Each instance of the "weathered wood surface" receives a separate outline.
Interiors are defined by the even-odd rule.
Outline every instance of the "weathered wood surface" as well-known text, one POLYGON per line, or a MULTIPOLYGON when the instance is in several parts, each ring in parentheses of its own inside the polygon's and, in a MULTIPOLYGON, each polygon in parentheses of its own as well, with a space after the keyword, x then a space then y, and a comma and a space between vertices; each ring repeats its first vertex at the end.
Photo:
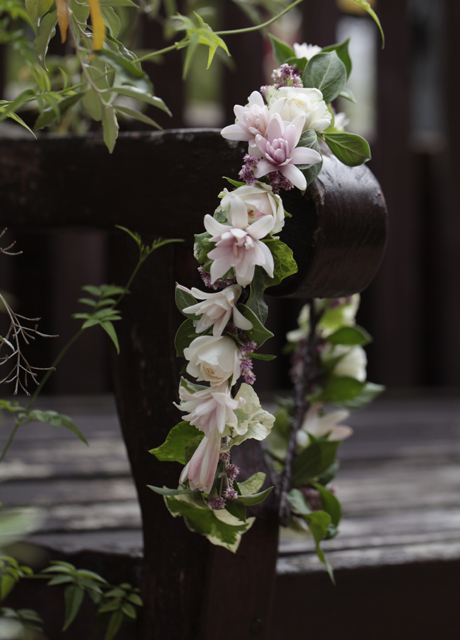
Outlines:
MULTIPOLYGON (((339 537, 323 545, 336 572, 337 588, 331 585, 309 542, 282 538, 277 565, 276 602, 270 640, 287 637, 300 640, 308 604, 309 625, 318 631, 323 623, 328 634, 336 633, 335 620, 347 621, 340 637, 368 639, 363 620, 370 624, 370 612, 376 617, 375 638, 403 638, 404 621, 397 630, 389 609, 399 612, 402 584, 406 590, 406 615, 412 619, 414 634, 405 637, 422 637, 423 625, 430 625, 424 606, 441 626, 446 638, 456 638, 444 628, 454 623, 457 609, 450 606, 452 597, 459 592, 460 537, 460 401, 454 398, 419 398, 412 401, 384 399, 367 409, 355 413, 348 422, 355 428, 355 435, 341 446, 341 468, 335 486, 345 509, 339 537), (337 609, 334 617, 326 616, 326 604, 337 609)), ((89 449, 65 430, 55 430, 46 425, 34 425, 33 440, 25 429, 14 445, 3 471, 1 498, 4 505, 31 504, 41 505, 47 514, 42 529, 31 537, 54 557, 65 555, 71 560, 110 572, 128 556, 139 576, 142 545, 140 514, 113 404, 110 400, 94 414, 82 412, 83 403, 57 408, 73 416, 90 441, 89 449), (59 458, 66 451, 85 464, 65 465, 59 458), (25 455, 21 478, 14 463, 25 455), (112 467, 103 463, 107 456, 112 458, 112 467), (36 474, 36 468, 47 469, 46 474, 36 474)), ((161 518, 161 503, 154 511, 161 518)), ((7 428, 4 422, 1 435, 6 436, 7 428)), ((180 465, 173 465, 176 476, 180 465)))

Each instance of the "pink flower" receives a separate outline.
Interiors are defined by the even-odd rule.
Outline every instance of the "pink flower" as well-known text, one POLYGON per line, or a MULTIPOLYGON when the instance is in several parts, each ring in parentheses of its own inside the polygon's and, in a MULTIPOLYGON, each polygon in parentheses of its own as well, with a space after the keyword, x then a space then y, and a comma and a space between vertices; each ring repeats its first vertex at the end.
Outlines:
POLYGON ((230 215, 232 226, 221 224, 210 215, 206 215, 204 222, 206 230, 211 234, 211 241, 216 243, 216 247, 208 253, 208 257, 213 261, 210 271, 211 283, 223 276, 229 269, 234 268, 237 282, 244 287, 250 284, 254 276, 255 266, 260 265, 272 279, 273 278, 274 264, 273 257, 267 245, 259 240, 264 237, 273 229, 275 221, 273 216, 264 216, 249 226, 247 209, 243 201, 239 198, 235 198, 230 215))
POLYGON ((180 476, 179 483, 183 484, 188 478, 191 490, 198 489, 206 493, 210 492, 213 484, 219 459, 219 454, 221 439, 214 435, 210 437, 204 437, 190 460, 184 468, 180 476))
POLYGON ((213 326, 213 336, 221 336, 233 313, 233 322, 239 328, 245 330, 249 330, 253 328, 252 323, 244 317, 236 307, 236 303, 241 293, 241 286, 237 285, 232 285, 217 293, 207 293, 194 288, 190 290, 181 285, 177 285, 179 289, 187 292, 195 298, 204 301, 182 309, 186 313, 202 316, 197 320, 194 320, 197 334, 205 331, 208 327, 213 326))
POLYGON ((250 152, 255 153, 258 157, 260 155, 255 142, 256 135, 265 135, 270 117, 268 109, 262 96, 258 91, 253 91, 249 98, 248 106, 234 105, 234 111, 236 118, 236 124, 230 125, 221 130, 221 135, 225 138, 231 140, 244 141, 248 141, 250 152))
POLYGON ((299 114, 288 124, 284 123, 279 114, 275 112, 270 119, 265 138, 261 135, 256 135, 256 144, 261 153, 262 157, 255 170, 255 177, 260 178, 271 172, 278 170, 293 184, 302 191, 307 185, 305 177, 295 164, 314 164, 321 161, 321 155, 313 149, 305 147, 296 147, 299 141, 305 121, 305 114, 299 114))
POLYGON ((211 387, 192 393, 183 385, 180 386, 179 393, 181 401, 180 405, 175 404, 180 410, 188 413, 183 416, 183 420, 195 426, 208 437, 220 435, 219 437, 232 435, 232 429, 236 429, 238 421, 234 411, 242 407, 246 402, 244 398, 234 399, 232 397, 227 382, 220 385, 211 387))

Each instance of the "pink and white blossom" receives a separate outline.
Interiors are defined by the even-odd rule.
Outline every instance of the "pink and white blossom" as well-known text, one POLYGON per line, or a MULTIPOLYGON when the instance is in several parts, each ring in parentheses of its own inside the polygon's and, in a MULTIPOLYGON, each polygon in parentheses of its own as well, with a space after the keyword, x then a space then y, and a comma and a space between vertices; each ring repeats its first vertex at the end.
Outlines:
POLYGON ((275 222, 271 233, 279 233, 282 229, 284 225, 284 210, 283 203, 279 195, 274 194, 271 186, 264 183, 258 183, 254 185, 247 185, 239 187, 231 192, 226 189, 223 192, 224 196, 221 202, 221 208, 227 215, 228 221, 232 220, 231 212, 236 198, 241 199, 245 205, 248 216, 249 225, 264 216, 273 216, 275 222))
POLYGON ((231 338, 224 336, 201 336, 194 339, 188 348, 184 348, 184 356, 189 362, 186 369, 187 373, 194 377, 199 381, 203 380, 211 383, 211 385, 219 385, 225 381, 232 377, 232 384, 234 384, 240 376, 240 355, 239 350, 235 343, 231 338))
POLYGON ((233 315, 233 323, 239 328, 246 331, 253 328, 253 324, 243 316, 236 306, 242 290, 240 285, 235 284, 215 293, 207 293, 195 288, 190 290, 181 285, 177 285, 179 289, 183 290, 202 302, 187 307, 183 309, 184 313, 202 316, 197 320, 193 320, 197 333, 201 333, 212 326, 214 336, 221 336, 232 315, 233 315))
POLYGON ((301 190, 306 189, 307 183, 303 173, 294 165, 299 164, 314 164, 321 161, 321 155, 313 149, 305 147, 296 147, 302 133, 306 117, 303 113, 299 115, 286 125, 278 113, 274 113, 270 120, 265 138, 260 135, 256 136, 256 143, 263 157, 258 164, 255 173, 256 178, 260 178, 274 171, 279 171, 293 184, 301 190))
POLYGON ((262 96, 257 90, 251 93, 247 106, 235 105, 234 110, 237 122, 222 129, 221 134, 224 138, 231 140, 244 141, 248 141, 250 153, 255 153, 260 155, 256 146, 255 139, 256 135, 265 135, 269 120, 269 112, 262 96))
POLYGON ((246 403, 245 398, 233 399, 226 381, 220 385, 211 387, 191 393, 185 386, 181 385, 179 391, 181 404, 176 406, 182 411, 187 412, 182 419, 193 425, 208 437, 219 435, 221 437, 233 435, 238 425, 238 419, 234 412, 246 403))
POLYGON ((209 437, 205 436, 200 443, 190 460, 184 468, 180 476, 179 483, 183 484, 188 478, 190 487, 193 490, 198 489, 205 493, 209 493, 213 485, 219 459, 219 455, 221 440, 219 436, 213 435, 209 437))
POLYGON ((261 266, 271 278, 273 278, 274 266, 273 256, 268 246, 261 241, 273 228, 276 220, 271 216, 264 216, 255 222, 249 225, 247 209, 243 201, 239 198, 235 199, 231 211, 231 220, 232 226, 222 224, 209 215, 205 216, 204 224, 206 229, 211 235, 211 241, 216 243, 216 247, 208 253, 208 257, 213 261, 210 269, 211 283, 220 278, 230 269, 234 268, 236 279, 241 286, 246 286, 250 284, 254 276, 255 266, 261 266))

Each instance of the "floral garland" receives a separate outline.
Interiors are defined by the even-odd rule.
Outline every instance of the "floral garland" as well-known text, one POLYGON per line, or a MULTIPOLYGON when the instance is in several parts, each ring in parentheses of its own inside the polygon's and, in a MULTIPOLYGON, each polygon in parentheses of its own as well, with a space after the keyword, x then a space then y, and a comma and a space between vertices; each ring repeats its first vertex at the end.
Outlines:
POLYGON ((345 165, 356 166, 370 159, 369 147, 364 138, 344 131, 342 114, 335 115, 331 102, 340 96, 354 101, 351 91, 344 88, 352 67, 347 42, 321 49, 307 44, 290 46, 270 35, 275 60, 280 67, 273 72, 273 83, 251 93, 247 105, 234 106, 236 121, 221 131, 223 138, 249 143, 238 181, 227 178, 234 190, 223 189, 219 196, 221 201, 213 216, 207 214, 204 219, 205 232, 195 236, 194 255, 200 265, 198 269, 208 292, 176 285, 176 304, 186 319, 178 330, 175 341, 177 355, 186 359, 186 372, 195 382, 181 378, 179 388, 180 404, 175 404, 184 414, 181 422, 172 429, 163 445, 151 451, 160 461, 177 461, 184 465, 177 489, 150 487, 164 496, 166 505, 173 516, 184 516, 188 528, 207 536, 210 541, 236 552, 242 534, 249 529, 255 519, 245 517, 245 506, 257 504, 265 499, 273 487, 260 492, 265 479, 264 473, 257 473, 244 482, 237 482, 239 470, 231 461, 231 449, 250 438, 262 441, 270 434, 276 417, 262 409, 252 385, 255 381, 252 365, 254 357, 267 360, 275 357, 257 354, 256 350, 272 335, 264 326, 268 311, 262 295, 266 288, 277 284, 298 270, 291 249, 278 238, 287 216, 279 192, 296 188, 303 192, 322 169, 321 140, 345 165), (235 395, 233 391, 242 377, 243 381, 235 395))

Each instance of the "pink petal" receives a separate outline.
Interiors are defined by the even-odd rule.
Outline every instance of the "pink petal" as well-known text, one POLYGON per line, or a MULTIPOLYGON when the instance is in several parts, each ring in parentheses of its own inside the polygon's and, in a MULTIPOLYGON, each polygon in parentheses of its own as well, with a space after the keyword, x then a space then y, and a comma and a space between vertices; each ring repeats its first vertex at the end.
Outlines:
POLYGON ((280 172, 295 186, 302 191, 306 189, 307 183, 305 177, 299 169, 293 164, 289 164, 279 168, 280 172))
POLYGON ((277 138, 282 137, 284 128, 283 122, 279 114, 276 113, 271 116, 267 129, 267 138, 271 141, 277 138))
POLYGON ((321 161, 322 159, 321 155, 313 149, 306 147, 297 147, 290 156, 294 164, 314 164, 321 161))
POLYGON ((249 141, 253 138, 252 134, 243 130, 238 124, 233 124, 235 125, 231 125, 224 127, 221 131, 221 135, 226 139, 238 141, 249 141))
POLYGON ((249 226, 247 229, 248 234, 255 240, 259 240, 267 235, 273 228, 275 224, 275 220, 274 216, 267 215, 260 218, 249 226))
POLYGON ((255 170, 254 174, 256 178, 260 178, 271 172, 276 170, 278 166, 276 166, 265 159, 261 159, 263 160, 260 160, 255 170))

